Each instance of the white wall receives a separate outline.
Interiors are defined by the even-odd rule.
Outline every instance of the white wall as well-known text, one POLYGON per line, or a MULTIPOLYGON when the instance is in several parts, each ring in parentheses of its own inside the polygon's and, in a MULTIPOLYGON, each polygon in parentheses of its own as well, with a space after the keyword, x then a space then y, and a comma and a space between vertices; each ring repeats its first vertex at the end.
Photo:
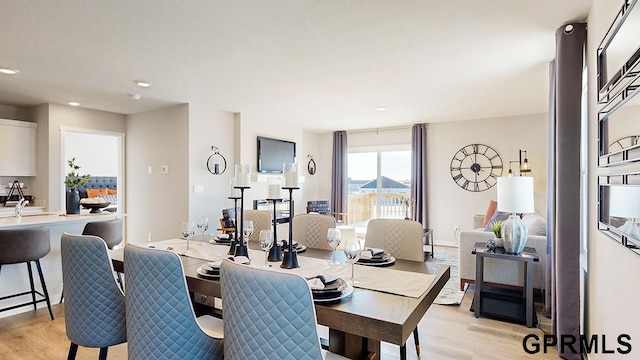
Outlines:
MULTIPOLYGON (((118 138, 113 136, 81 133, 68 131, 65 136, 65 152, 66 156, 65 161, 75 157, 77 165, 81 166, 80 174, 89 174, 92 176, 117 176, 118 172, 118 138)), ((70 170, 67 166, 64 173, 68 173, 70 170)))
POLYGON ((189 137, 188 141, 189 151, 189 219, 195 222, 198 217, 208 217, 210 224, 210 232, 215 233, 215 229, 219 227, 219 220, 222 216, 222 209, 233 207, 233 202, 227 198, 229 194, 229 179, 234 176, 234 166, 235 162, 234 145, 235 117, 233 113, 219 110, 205 104, 190 103, 189 108, 189 137), (206 163, 209 156, 213 154, 212 146, 216 146, 227 162, 226 171, 220 175, 213 175, 207 170, 206 163), (194 185, 202 185, 203 193, 194 193, 194 185))
MULTIPOLYGON (((640 290, 633 280, 635 275, 640 273, 640 259, 597 230, 597 204, 598 200, 597 187, 597 174, 621 172, 621 168, 607 169, 597 169, 598 154, 597 143, 598 122, 597 113, 601 106, 597 104, 596 73, 596 55, 597 49, 612 21, 615 14, 621 6, 622 1, 594 0, 589 17, 589 31, 587 52, 589 91, 589 195, 588 232, 588 268, 586 302, 586 328, 584 332, 588 334, 607 334, 607 340, 614 339, 620 334, 630 334, 633 343, 640 335, 640 324, 636 321, 640 316, 640 308, 636 305, 640 296, 640 290)), ((590 359, 611 358, 601 353, 590 355, 590 359)), ((637 169, 637 164, 629 167, 637 169)), ((637 350, 635 342, 633 350, 637 350)))
POLYGON ((179 105, 165 109, 128 116, 126 131, 126 175, 127 202, 126 206, 127 220, 127 242, 139 244, 148 241, 150 233, 151 240, 167 239, 178 236, 181 223, 189 218, 189 105, 179 105), (168 174, 162 174, 160 168, 165 165, 169 167, 168 174))
POLYGON ((481 192, 470 192, 461 188, 454 182, 450 173, 451 159, 460 148, 470 144, 484 144, 496 150, 504 163, 503 176, 507 175, 509 160, 518 160, 519 150, 527 150, 528 158, 534 180, 535 209, 546 217, 547 140, 548 118, 546 114, 535 114, 519 116, 456 122, 430 123, 427 130, 428 152, 427 150, 429 227, 434 229, 434 242, 438 244, 455 245, 454 225, 459 225, 462 230, 473 229, 473 216, 477 214, 485 214, 489 202, 496 199, 496 186, 481 192))

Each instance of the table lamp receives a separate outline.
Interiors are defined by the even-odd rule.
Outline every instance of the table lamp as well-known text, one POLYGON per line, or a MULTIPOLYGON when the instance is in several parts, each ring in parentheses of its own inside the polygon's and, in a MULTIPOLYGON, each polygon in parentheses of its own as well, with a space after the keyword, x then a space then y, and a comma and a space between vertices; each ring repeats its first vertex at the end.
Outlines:
POLYGON ((610 216, 625 218, 625 223, 621 226, 617 228, 630 236, 640 240, 640 227, 638 221, 640 217, 640 186, 610 186, 610 216))
POLYGON ((497 211, 513 213, 502 223, 502 235, 505 251, 509 253, 520 254, 523 250, 526 244, 528 236, 528 231, 521 219, 516 213, 531 213, 535 211, 534 204, 533 177, 499 177, 497 180, 497 211))

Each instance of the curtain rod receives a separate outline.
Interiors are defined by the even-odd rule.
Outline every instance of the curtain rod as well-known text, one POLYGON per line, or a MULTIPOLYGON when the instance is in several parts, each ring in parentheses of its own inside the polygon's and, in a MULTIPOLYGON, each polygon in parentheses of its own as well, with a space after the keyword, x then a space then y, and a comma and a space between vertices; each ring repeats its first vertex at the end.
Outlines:
POLYGON ((379 132, 391 131, 400 130, 411 129, 412 125, 408 126, 402 126, 394 127, 380 128, 370 129, 350 130, 346 130, 347 134, 365 133, 374 132, 378 133, 379 132))

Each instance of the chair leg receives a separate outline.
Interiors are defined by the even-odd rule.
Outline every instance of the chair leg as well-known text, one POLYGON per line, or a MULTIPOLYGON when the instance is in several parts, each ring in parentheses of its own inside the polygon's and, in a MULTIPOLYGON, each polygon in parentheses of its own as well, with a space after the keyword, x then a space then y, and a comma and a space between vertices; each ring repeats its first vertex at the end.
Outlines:
POLYGON ((417 355, 420 355, 420 348, 419 339, 418 328, 416 327, 413 332, 414 339, 416 351, 417 355))
POLYGON ((74 343, 71 343, 70 346, 68 355, 67 360, 75 360, 78 348, 78 345, 74 343))
POLYGON ((120 287, 123 292, 125 291, 124 286, 124 282, 122 280, 122 274, 119 272, 116 273, 117 277, 117 281, 120 287))
POLYGON ((100 347, 99 360, 106 360, 107 358, 108 347, 102 347, 101 349, 100 347))
POLYGON ((400 346, 400 359, 402 360, 406 360, 406 344, 400 346))
POLYGON ((61 297, 59 303, 60 304, 62 304, 64 298, 63 295, 64 295, 62 291, 61 293, 61 297))
POLYGON ((32 301, 34 307, 34 311, 37 307, 36 298, 36 294, 34 284, 32 270, 30 261, 27 261, 26 264, 28 269, 28 273, 30 282, 31 291, 32 301))
POLYGON ((41 267, 39 259, 37 260, 35 260, 35 261, 42 287, 44 296, 45 296, 45 300, 48 308, 51 319, 52 320, 54 320, 54 316, 52 310, 48 292, 46 286, 41 267))

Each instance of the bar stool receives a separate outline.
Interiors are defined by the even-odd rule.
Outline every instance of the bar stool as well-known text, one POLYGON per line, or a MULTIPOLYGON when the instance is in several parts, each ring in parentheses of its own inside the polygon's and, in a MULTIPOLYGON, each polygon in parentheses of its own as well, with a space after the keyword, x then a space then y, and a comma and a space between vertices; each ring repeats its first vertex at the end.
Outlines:
POLYGON ((14 309, 25 306, 33 305, 35 310, 37 303, 45 301, 47 305, 51 319, 54 319, 49 298, 39 259, 47 255, 50 251, 50 231, 48 227, 37 227, 31 228, 0 230, 0 270, 3 265, 26 263, 30 282, 30 291, 10 295, 0 298, 2 300, 21 296, 31 294, 32 300, 31 302, 15 305, 0 309, 0 312, 14 309), (32 260, 36 265, 42 288, 42 293, 35 290, 31 264, 32 260), (36 300, 36 294, 44 298, 36 300))

